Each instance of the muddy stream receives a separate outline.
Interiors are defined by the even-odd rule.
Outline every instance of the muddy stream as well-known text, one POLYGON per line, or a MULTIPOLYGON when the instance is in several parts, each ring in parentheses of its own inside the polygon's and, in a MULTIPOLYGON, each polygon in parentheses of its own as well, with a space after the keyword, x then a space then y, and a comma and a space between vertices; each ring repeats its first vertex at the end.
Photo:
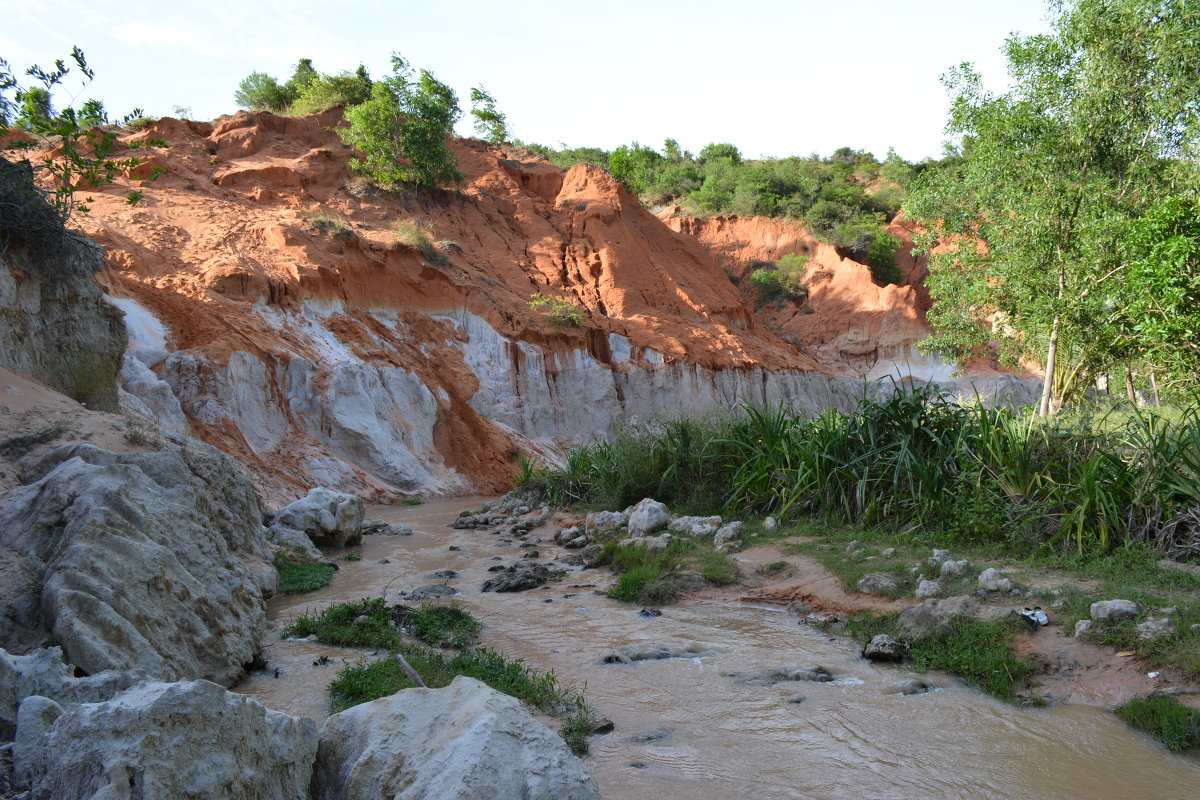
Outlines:
MULTIPOLYGON (((327 686, 343 663, 363 658, 363 652, 279 639, 280 627, 299 614, 335 602, 385 595, 391 604, 400 592, 431 583, 448 583, 463 593, 457 598, 486 624, 481 643, 543 669, 552 669, 563 683, 582 686, 598 713, 615 721, 614 732, 592 738, 587 762, 606 800, 672 799, 705 800, 796 798, 946 798, 1183 800, 1200 797, 1200 759, 1175 755, 1102 709, 1076 705, 1024 710, 998 702, 939 673, 930 676, 939 689, 913 697, 884 693, 890 685, 911 675, 902 667, 875 665, 861 658, 853 641, 828 636, 779 609, 717 600, 695 600, 664 608, 661 618, 639 618, 636 608, 593 594, 613 580, 605 571, 572 569, 562 582, 515 594, 480 593, 489 566, 513 563, 526 548, 519 543, 503 545, 497 535, 446 528, 462 509, 479 505, 483 499, 459 499, 413 507, 375 507, 367 516, 411 525, 415 535, 365 537, 360 562, 343 562, 330 587, 308 595, 275 598, 265 656, 280 673, 259 673, 236 689, 275 709, 323 721, 328 712, 327 686), (698 644, 715 656, 606 666, 600 660, 616 646, 635 643, 698 644), (740 685, 722 674, 814 663, 827 667, 838 679, 831 683, 785 682, 768 687, 740 685), (442 582, 427 575, 446 567, 460 573, 458 578, 442 582), (332 663, 313 665, 323 655, 332 663)), ((562 552, 553 544, 537 545, 543 564, 562 552)))

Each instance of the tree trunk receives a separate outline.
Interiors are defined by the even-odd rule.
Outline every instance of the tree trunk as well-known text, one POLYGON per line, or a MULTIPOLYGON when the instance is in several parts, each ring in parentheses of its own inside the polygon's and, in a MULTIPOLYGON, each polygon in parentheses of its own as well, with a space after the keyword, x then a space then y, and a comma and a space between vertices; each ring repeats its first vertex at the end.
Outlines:
POLYGON ((1123 369, 1125 369, 1126 391, 1131 407, 1136 408, 1138 404, 1136 391, 1134 387, 1134 379, 1132 367, 1128 362, 1123 369))
POLYGON ((1161 407, 1161 399, 1154 369, 1152 367, 1149 371, 1149 375, 1154 401, 1155 407, 1161 407))
POLYGON ((1048 416, 1051 412, 1051 400, 1054 378, 1056 369, 1058 340, 1060 321, 1059 315, 1056 314, 1053 319, 1051 334, 1047 354, 1045 369, 1045 375, 1038 413, 1042 417, 1048 416))

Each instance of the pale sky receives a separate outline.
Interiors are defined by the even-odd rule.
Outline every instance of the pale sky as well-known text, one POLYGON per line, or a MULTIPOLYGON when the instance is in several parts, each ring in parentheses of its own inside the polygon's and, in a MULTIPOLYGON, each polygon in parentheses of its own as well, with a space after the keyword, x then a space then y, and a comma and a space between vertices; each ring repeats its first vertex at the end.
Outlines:
MULTIPOLYGON (((733 142, 748 157, 823 154, 843 145, 871 151, 882 159, 890 145, 910 161, 940 154, 948 102, 938 76, 960 61, 974 61, 991 87, 1003 90, 1006 78, 1000 47, 1010 33, 1032 34, 1047 30, 1045 0, 911 0, 907 3, 866 0, 773 2, 769 0, 610 0, 590 4, 534 0, 336 3, 313 0, 247 0, 80 2, 73 0, 0 0, 0 56, 20 71, 35 63, 47 67, 78 43, 98 76, 85 95, 102 98, 113 117, 140 106, 150 115, 170 115, 175 106, 190 107, 194 119, 210 119, 236 111, 233 95, 241 78, 257 70, 286 80, 299 57, 310 57, 320 72, 352 71, 362 61, 376 78, 390 71, 390 52, 396 51, 456 89, 466 118, 459 131, 469 136, 469 90, 481 82, 496 98, 515 137, 550 145, 614 147, 635 140, 660 149, 668 136, 695 153, 707 142, 733 142)), ((79 84, 71 74, 65 83, 73 92, 79 84)))

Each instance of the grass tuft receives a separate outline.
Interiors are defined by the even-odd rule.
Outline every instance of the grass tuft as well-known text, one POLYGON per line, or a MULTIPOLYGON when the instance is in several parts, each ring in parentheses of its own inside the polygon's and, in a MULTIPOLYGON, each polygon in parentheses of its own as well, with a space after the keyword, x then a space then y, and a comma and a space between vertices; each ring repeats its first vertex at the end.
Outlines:
POLYGON ((318 208, 313 210, 301 213, 300 217, 313 229, 319 232, 336 238, 348 240, 357 238, 357 234, 353 230, 347 217, 339 212, 324 208, 318 208))
POLYGON ((416 217, 406 219, 397 219, 393 224, 391 229, 394 243, 412 250, 416 252, 429 263, 436 265, 445 265, 448 261, 445 249, 441 248, 433 241, 426 223, 416 217))

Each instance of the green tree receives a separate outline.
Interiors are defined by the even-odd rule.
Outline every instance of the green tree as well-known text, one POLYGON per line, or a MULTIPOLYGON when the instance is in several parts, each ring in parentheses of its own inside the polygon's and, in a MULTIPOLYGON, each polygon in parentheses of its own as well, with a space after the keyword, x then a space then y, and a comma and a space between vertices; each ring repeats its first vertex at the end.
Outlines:
POLYGON ((918 242, 927 252, 938 241, 946 246, 931 253, 929 288, 936 300, 928 318, 937 333, 928 347, 960 359, 996 337, 1010 358, 1041 358, 1046 374, 1039 411, 1046 415, 1082 390, 1100 361, 1113 304, 1127 267, 1118 254, 1129 224, 1144 212, 1153 197, 1172 190, 1175 159, 1196 156, 1198 107, 1194 77, 1200 73, 1200 7, 1192 0, 1079 0, 1071 5, 1053 3, 1052 34, 1010 38, 1005 48, 1012 88, 999 96, 984 91, 979 73, 965 63, 943 78, 954 98, 947 131, 960 139, 961 162, 946 170, 927 171, 905 207, 928 231, 918 242))
POLYGON ((1200 382, 1200 200, 1194 196, 1172 196, 1156 202, 1144 217, 1135 222, 1124 243, 1124 255, 1128 265, 1123 294, 1115 305, 1119 324, 1126 335, 1126 346, 1141 352, 1153 363, 1161 366, 1166 374, 1195 393, 1200 382))
POLYGON ((740 164, 742 160, 742 156, 739 149, 732 144, 726 143, 710 143, 701 149, 697 160, 702 164, 718 160, 727 160, 733 164, 740 164))
POLYGON ((361 174, 383 183, 413 183, 428 187, 461 181, 462 176, 457 169, 456 160, 447 143, 461 114, 456 95, 450 87, 436 79, 429 71, 422 69, 414 80, 410 64, 398 54, 392 54, 393 74, 373 85, 370 100, 346 110, 345 117, 349 127, 337 130, 343 141, 358 150, 364 157, 351 160, 351 167, 361 174))
POLYGON ((261 72, 253 72, 241 81, 234 97, 236 105, 251 111, 267 111, 278 113, 288 109, 293 98, 286 87, 282 86, 271 76, 261 72))
MULTIPOLYGON (((88 101, 77 111, 71 104, 56 112, 51 105, 52 92, 72 70, 60 58, 49 71, 35 64, 24 73, 35 79, 37 84, 22 86, 5 60, 0 59, 0 137, 9 132, 9 126, 15 126, 28 136, 22 147, 40 147, 49 153, 37 164, 25 167, 49 194, 50 202, 63 223, 75 212, 86 213, 93 198, 78 199, 75 193, 113 183, 117 177, 137 167, 137 157, 111 158, 118 147, 117 132, 96 127, 107 120, 101 101, 88 101)), ((35 201, 14 183, 0 188, 0 235, 8 236, 9 221, 20 218, 25 206, 35 201)), ((82 50, 77 46, 72 49, 71 57, 83 80, 80 92, 92 82, 94 75, 82 50)), ((135 189, 126 197, 130 204, 138 202, 143 194, 135 189)), ((121 121, 122 126, 142 114, 141 109, 136 109, 121 121)), ((165 146, 165 142, 154 140, 148 146, 165 146)), ((150 179, 157 178, 161 170, 156 170, 150 179)))
POLYGON ((344 71, 336 74, 319 76, 306 82, 288 109, 290 114, 299 115, 315 113, 340 105, 352 106, 366 102, 371 96, 373 82, 364 66, 360 65, 355 72, 344 71))
POLYGON ((290 104, 298 97, 314 82, 322 76, 314 67, 311 58, 301 58, 297 64, 290 79, 283 85, 290 104))
POLYGON ((477 134, 489 143, 496 145, 505 143, 508 139, 508 129, 505 115, 496 108, 496 102, 493 96, 481 85, 471 89, 472 115, 474 119, 474 128, 477 134))

